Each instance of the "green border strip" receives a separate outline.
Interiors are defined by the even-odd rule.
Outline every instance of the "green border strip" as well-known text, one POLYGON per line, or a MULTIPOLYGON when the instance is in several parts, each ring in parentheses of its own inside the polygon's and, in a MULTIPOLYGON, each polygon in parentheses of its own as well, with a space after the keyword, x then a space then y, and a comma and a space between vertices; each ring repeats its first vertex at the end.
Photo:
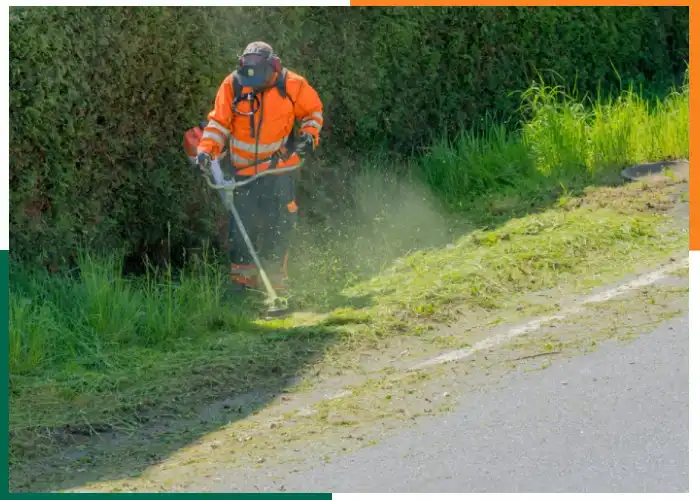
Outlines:
MULTIPOLYGON (((119 497, 128 496, 134 498, 143 498, 146 496, 165 496, 188 495, 188 497, 196 499, 200 497, 205 498, 209 498, 212 496, 217 496, 221 498, 229 498, 233 500, 259 500, 263 498, 277 498, 281 497, 302 500, 331 500, 333 494, 329 493, 118 493, 119 497)), ((35 499, 46 498, 61 494, 61 493, 16 493, 12 495, 18 496, 21 495, 30 499, 35 499)), ((116 495, 113 493, 63 493, 73 495, 87 495, 92 497, 105 498, 116 495)))
MULTIPOLYGON (((6 374, 6 380, 3 385, 4 399, 6 405, 2 412, 2 416, 5 428, 9 430, 9 322, 9 250, 0 250, 0 328, 3 334, 3 352, 0 357, 3 367, 0 371, 6 374)), ((4 480, 8 493, 9 491, 9 434, 2 432, 2 444, 5 455, 8 459, 8 469, 2 468, 4 480)))

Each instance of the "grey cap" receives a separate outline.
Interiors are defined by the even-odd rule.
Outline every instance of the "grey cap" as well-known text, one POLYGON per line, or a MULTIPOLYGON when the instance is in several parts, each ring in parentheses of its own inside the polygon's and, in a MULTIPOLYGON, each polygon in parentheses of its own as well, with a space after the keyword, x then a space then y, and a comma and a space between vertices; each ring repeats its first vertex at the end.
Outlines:
POLYGON ((265 42, 261 41, 256 41, 247 45, 243 53, 243 55, 254 53, 259 54, 264 54, 269 55, 274 53, 272 46, 265 42))

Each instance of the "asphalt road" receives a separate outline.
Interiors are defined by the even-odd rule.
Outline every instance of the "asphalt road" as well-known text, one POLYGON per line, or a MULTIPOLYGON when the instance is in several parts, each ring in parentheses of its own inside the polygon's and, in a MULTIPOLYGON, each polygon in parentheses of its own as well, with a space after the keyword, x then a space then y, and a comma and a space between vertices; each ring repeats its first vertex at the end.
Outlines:
POLYGON ((689 414, 688 391, 689 378, 688 315, 676 319, 628 344, 608 343, 588 355, 556 361, 547 370, 509 376, 503 386, 468 396, 455 412, 423 421, 420 425, 371 447, 349 454, 336 457, 330 462, 296 474, 288 473, 281 479, 271 480, 282 472, 266 471, 228 485, 222 483, 217 490, 278 491, 283 484, 286 491, 372 492, 687 492, 689 487, 689 414))

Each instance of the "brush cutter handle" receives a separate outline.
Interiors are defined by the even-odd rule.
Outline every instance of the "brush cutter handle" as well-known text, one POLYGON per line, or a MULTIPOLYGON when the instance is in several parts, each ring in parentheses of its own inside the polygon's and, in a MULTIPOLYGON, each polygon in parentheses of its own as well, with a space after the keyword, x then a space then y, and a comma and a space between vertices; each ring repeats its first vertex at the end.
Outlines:
MULTIPOLYGON (((234 179, 222 179, 222 184, 216 184, 211 180, 212 174, 202 174, 210 188, 217 190, 231 191, 249 184, 261 177, 268 175, 275 175, 290 172, 299 169, 303 163, 303 158, 302 156, 298 165, 287 167, 277 168, 265 170, 241 181, 237 181, 234 179)), ((288 158, 295 154, 304 153, 303 144, 296 143, 283 157, 288 158)))
POLYGON ((261 172, 242 181, 236 181, 233 179, 224 179, 222 184, 215 184, 211 179, 211 175, 207 174, 202 174, 210 188, 217 190, 228 190, 232 191, 249 184, 261 177, 268 175, 274 175, 293 171, 300 168, 301 164, 294 166, 266 170, 261 172))

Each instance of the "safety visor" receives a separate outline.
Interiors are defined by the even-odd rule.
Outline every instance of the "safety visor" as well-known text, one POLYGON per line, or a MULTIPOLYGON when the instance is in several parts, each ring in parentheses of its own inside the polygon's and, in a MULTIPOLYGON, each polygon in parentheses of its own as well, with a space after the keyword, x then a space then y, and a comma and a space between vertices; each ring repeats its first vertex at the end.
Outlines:
POLYGON ((250 53, 242 56, 244 66, 256 66, 267 62, 267 58, 263 55, 256 53, 250 53))
POLYGON ((266 57, 259 54, 245 54, 242 58, 242 67, 239 71, 241 79, 241 83, 245 86, 256 88, 261 87, 267 82, 272 73, 272 69, 266 57))

